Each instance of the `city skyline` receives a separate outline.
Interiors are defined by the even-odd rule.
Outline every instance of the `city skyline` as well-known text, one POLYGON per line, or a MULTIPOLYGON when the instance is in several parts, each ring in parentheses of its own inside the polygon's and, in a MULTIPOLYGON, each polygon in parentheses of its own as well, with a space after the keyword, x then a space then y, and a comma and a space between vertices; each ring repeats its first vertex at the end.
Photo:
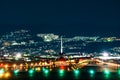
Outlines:
POLYGON ((0 80, 40 80, 97 80, 120 80, 120 22, 120 0, 1 0, 0 3, 0 80))

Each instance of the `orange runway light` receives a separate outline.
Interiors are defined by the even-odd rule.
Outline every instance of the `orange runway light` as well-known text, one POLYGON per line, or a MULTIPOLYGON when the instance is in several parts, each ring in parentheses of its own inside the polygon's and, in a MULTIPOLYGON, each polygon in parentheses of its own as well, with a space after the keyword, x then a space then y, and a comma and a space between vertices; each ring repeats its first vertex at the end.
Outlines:
POLYGON ((8 72, 4 74, 5 78, 6 78, 10 77, 10 73, 8 72))
POLYGON ((8 68, 8 65, 6 63, 5 68, 8 68))

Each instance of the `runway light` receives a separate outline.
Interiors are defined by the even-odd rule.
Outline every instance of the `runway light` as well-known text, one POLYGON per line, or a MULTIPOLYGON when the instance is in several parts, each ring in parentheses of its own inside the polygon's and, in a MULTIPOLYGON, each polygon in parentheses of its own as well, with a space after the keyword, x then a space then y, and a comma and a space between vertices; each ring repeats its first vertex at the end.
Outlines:
POLYGON ((60 70, 59 73, 62 74, 64 73, 64 70, 60 70))
POLYGON ((75 74, 79 74, 79 70, 77 69, 75 70, 74 71, 75 74))
POLYGON ((14 72, 16 75, 19 71, 20 70, 14 70, 14 72))
POLYGON ((45 68, 43 66, 42 70, 45 71, 45 68))
POLYGON ((3 76, 3 74, 0 74, 0 78, 4 77, 3 76))
POLYGON ((62 77, 64 76, 64 70, 60 69, 59 72, 59 76, 62 77))
POLYGON ((49 70, 47 68, 44 72, 45 74, 49 73, 49 70))
POLYGON ((90 69, 92 70, 89 70, 90 75, 91 74, 94 74, 95 73, 94 70, 90 69))
POLYGON ((118 69, 117 73, 120 75, 120 69, 118 69))
POLYGON ((4 73, 4 69, 1 69, 0 72, 0 74, 3 74, 4 73))
POLYGON ((64 66, 60 66, 60 69, 64 70, 64 66))
POLYGON ((8 68, 8 65, 6 63, 5 68, 8 68))
POLYGON ((109 75, 110 73, 111 72, 107 69, 105 69, 104 72, 104 74, 109 75))
POLYGON ((51 71, 52 71, 51 67, 50 70, 51 71))
POLYGON ((8 72, 6 73, 5 74, 4 76, 7 78, 10 77, 10 73, 8 72))
POLYGON ((24 66, 22 65, 24 64, 20 64, 20 67, 24 66))
POLYGON ((30 69, 29 72, 31 74, 35 73, 34 72, 34 70, 30 69))
POLYGON ((68 69, 67 67, 67 71, 70 71, 69 67, 68 69))
POLYGON ((16 64, 13 64, 14 69, 16 66, 16 64))
POLYGON ((41 69, 40 68, 36 68, 36 71, 40 71, 41 69))
POLYGON ((31 63, 31 66, 33 66, 33 63, 31 63))

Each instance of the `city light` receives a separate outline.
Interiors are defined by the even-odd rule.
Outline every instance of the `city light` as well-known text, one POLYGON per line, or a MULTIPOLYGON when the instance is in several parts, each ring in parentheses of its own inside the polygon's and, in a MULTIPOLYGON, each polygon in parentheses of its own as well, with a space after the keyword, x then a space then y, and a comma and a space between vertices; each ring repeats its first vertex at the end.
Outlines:
POLYGON ((22 57, 21 53, 17 53, 16 56, 17 60, 18 59, 22 57))
POLYGON ((103 57, 108 57, 110 55, 106 52, 103 52, 102 56, 103 54, 103 57))

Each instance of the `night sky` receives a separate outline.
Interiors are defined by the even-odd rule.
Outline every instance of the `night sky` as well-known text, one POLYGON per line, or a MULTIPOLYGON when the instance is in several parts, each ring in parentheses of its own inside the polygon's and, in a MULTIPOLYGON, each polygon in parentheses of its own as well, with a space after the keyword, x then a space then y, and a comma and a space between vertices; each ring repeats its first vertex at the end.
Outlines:
POLYGON ((59 33, 63 35, 67 34, 68 35, 86 35, 86 36, 90 35, 95 36, 95 35, 108 36, 119 36, 120 32, 120 0, 76 0, 52 0, 0 0, 0 32, 2 33, 8 31, 19 29, 32 29, 33 32, 49 33, 59 33))

